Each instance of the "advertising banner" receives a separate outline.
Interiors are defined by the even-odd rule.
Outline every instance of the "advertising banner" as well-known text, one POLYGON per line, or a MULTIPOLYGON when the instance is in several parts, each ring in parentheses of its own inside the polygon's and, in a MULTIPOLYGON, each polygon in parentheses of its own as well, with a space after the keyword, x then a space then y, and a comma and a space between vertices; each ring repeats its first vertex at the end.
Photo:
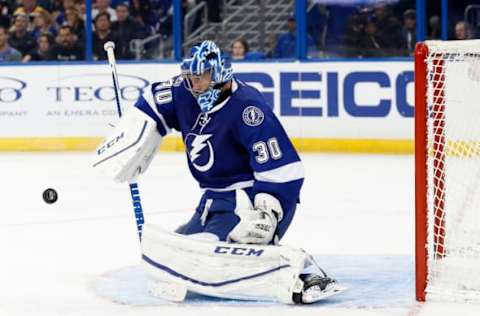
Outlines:
MULTIPOLYGON (((309 62, 235 63, 234 70, 237 78, 259 89, 280 119, 291 137, 297 139, 362 139, 385 140, 413 140, 413 102, 414 98, 413 63, 406 61, 384 61, 368 62, 334 61, 330 62, 309 62)), ((108 132, 109 124, 117 120, 110 70, 107 65, 98 64, 65 64, 21 66, 2 66, 0 78, 0 138, 45 137, 102 137, 108 132)), ((179 65, 175 63, 118 64, 119 81, 121 88, 121 100, 124 107, 132 106, 138 98, 152 82, 166 80, 179 73, 179 65)))

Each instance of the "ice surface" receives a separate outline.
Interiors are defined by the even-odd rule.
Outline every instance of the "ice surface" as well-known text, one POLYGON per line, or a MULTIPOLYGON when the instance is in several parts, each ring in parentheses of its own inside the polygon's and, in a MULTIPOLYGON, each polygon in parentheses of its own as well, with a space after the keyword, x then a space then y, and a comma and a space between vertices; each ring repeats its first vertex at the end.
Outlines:
MULTIPOLYGON (((339 282, 349 288, 347 291, 317 305, 327 305, 331 307, 377 308, 396 307, 400 308, 412 303, 413 281, 413 264, 411 256, 367 256, 363 257, 342 255, 338 256, 323 255, 316 258, 319 263, 328 272, 332 273, 339 282)), ((94 285, 95 291, 101 296, 117 302, 125 304, 143 306, 156 305, 160 306, 165 305, 165 301, 148 296, 146 277, 140 266, 134 266, 107 273, 98 278, 94 285)), ((259 302, 236 302, 232 300, 216 299, 198 295, 187 297, 188 304, 203 305, 212 305, 212 301, 216 305, 230 305, 253 306, 276 305, 271 303, 259 302)))
MULTIPOLYGON (((139 247, 129 193, 127 185, 115 184, 90 168, 90 156, 86 154, 15 154, 1 153, 0 168, 3 179, 0 189, 2 198, 0 228, 0 315, 116 315, 246 315, 390 315, 480 315, 480 306, 440 303, 417 304, 414 300, 413 269, 414 228, 413 223, 414 197, 413 156, 327 155, 303 154, 307 176, 296 216, 282 243, 301 246, 314 255, 327 272, 350 287, 349 291, 313 306, 285 306, 280 304, 253 302, 239 302, 192 296, 184 304, 175 304, 149 297, 145 290, 145 277, 139 266, 139 247), (50 186, 59 192, 59 201, 49 206, 42 201, 42 191, 50 186)), ((184 155, 161 153, 139 183, 146 220, 172 229, 188 219, 200 197, 200 191, 189 174, 184 155)))

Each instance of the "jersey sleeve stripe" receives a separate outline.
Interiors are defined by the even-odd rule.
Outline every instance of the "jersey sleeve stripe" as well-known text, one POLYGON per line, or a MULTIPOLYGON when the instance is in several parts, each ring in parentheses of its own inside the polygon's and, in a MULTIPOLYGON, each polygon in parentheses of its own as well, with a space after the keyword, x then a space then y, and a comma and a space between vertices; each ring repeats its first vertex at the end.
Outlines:
POLYGON ((164 136, 170 133, 171 132, 171 128, 167 125, 165 120, 162 114, 159 112, 158 111, 155 105, 156 104, 151 93, 144 93, 143 97, 149 106, 154 112, 157 116, 161 122, 165 131, 165 135, 161 135, 164 136))
POLYGON ((301 161, 297 161, 274 169, 261 172, 254 172, 254 176, 257 181, 269 182, 276 183, 283 183, 301 179, 304 178, 304 170, 303 165, 301 161))
MULTIPOLYGON (((166 123, 166 122, 162 114, 159 113, 158 116, 166 132, 165 134, 169 134, 171 131, 171 130, 166 123)), ((161 135, 164 136, 166 135, 161 135)))

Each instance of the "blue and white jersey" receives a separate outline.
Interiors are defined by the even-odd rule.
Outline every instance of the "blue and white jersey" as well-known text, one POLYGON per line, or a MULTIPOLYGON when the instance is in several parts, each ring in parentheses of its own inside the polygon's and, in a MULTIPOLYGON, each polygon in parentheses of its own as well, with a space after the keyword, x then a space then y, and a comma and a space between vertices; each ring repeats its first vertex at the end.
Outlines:
POLYGON ((222 102, 216 105, 209 112, 201 112, 196 100, 184 85, 182 77, 175 77, 168 81, 153 83, 135 105, 155 120, 160 134, 164 136, 174 129, 180 132, 185 145, 188 163, 191 173, 204 190, 223 192, 244 188, 251 188, 253 194, 263 192, 271 194, 278 198, 283 205, 297 204, 304 176, 303 167, 298 155, 281 124, 258 90, 236 79, 232 80, 232 94, 222 102))

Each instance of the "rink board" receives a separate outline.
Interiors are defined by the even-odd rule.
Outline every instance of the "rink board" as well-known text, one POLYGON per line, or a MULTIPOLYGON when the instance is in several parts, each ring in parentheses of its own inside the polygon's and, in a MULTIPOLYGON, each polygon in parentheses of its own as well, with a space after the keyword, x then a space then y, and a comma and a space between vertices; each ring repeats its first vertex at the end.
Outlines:
MULTIPOLYGON (((237 63, 233 66, 237 77, 259 89, 280 119, 299 150, 305 151, 413 153, 413 63, 409 61, 378 60, 369 62, 338 61, 312 62, 237 63)), ((117 120, 109 67, 102 63, 90 64, 61 64, 22 66, 1 66, 0 87, 0 150, 21 151, 48 151, 92 150, 108 132, 108 124, 117 120)), ((127 63, 118 65, 122 104, 126 107, 131 106, 152 82, 166 79, 177 74, 179 67, 177 63, 127 63)), ((162 149, 169 151, 183 150, 183 145, 177 133, 164 141, 162 149)))

